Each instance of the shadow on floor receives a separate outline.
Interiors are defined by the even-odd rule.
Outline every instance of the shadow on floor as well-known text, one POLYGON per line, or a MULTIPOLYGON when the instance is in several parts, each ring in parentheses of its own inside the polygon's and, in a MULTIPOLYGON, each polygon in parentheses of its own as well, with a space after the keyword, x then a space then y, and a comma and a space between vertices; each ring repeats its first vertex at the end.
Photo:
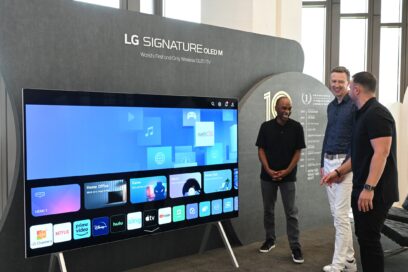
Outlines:
MULTIPOLYGON (((322 271, 322 267, 330 263, 333 251, 334 231, 333 227, 329 226, 315 229, 301 233, 301 240, 305 262, 302 264, 296 264, 292 262, 290 250, 285 235, 277 239, 276 247, 268 253, 259 253, 258 249, 262 241, 239 247, 235 247, 234 251, 239 264, 239 269, 234 269, 232 262, 225 248, 221 248, 207 251, 202 254, 197 254, 137 268, 126 271, 129 272, 155 271, 168 272, 209 272, 244 271, 276 271, 280 272, 303 271, 322 271)), ((385 258, 385 272, 398 272, 407 271, 408 263, 408 251, 396 255, 385 258)), ((399 246, 383 236, 382 241, 384 249, 391 249, 396 248, 399 246)), ((354 237, 355 246, 357 259, 358 259, 358 246, 354 237)), ((362 271, 361 266, 359 266, 359 271, 362 271)))

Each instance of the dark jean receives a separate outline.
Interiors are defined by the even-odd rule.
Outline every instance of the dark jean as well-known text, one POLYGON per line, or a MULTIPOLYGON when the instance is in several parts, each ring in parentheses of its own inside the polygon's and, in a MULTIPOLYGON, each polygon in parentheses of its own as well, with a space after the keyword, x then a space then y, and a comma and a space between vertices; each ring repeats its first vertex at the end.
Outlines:
POLYGON ((384 272, 384 255, 382 246, 380 241, 381 237, 381 231, 390 208, 392 204, 387 204, 374 202, 373 209, 368 212, 362 212, 358 211, 358 198, 353 196, 352 199, 352 207, 355 225, 355 233, 358 239, 360 250, 360 255, 363 271, 368 272, 384 272))
POLYGON ((286 219, 286 225, 289 244, 291 249, 301 248, 299 241, 298 212, 298 210, 295 204, 296 193, 296 189, 295 182, 288 182, 278 183, 267 181, 261 180, 261 186, 263 199, 264 213, 264 226, 266 234, 266 240, 276 240, 275 229, 275 205, 277 198, 277 193, 278 189, 280 190, 285 213, 286 219))

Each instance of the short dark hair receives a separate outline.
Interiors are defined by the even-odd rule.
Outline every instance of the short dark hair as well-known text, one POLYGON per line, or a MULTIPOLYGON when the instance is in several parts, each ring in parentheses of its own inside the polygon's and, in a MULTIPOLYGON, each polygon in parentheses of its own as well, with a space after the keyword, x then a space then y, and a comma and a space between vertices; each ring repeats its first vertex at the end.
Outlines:
POLYGON ((342 66, 336 66, 338 67, 334 67, 331 71, 331 73, 345 73, 347 77, 347 81, 350 81, 350 73, 349 71, 346 67, 342 66))
POLYGON ((355 74, 352 76, 353 82, 361 85, 367 90, 373 93, 375 93, 377 81, 374 75, 369 72, 367 72, 363 71, 355 74))

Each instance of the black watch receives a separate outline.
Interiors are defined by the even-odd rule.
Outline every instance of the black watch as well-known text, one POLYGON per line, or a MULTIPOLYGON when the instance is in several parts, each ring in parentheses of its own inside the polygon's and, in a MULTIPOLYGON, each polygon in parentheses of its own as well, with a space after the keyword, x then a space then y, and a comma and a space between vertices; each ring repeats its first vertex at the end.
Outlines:
POLYGON ((375 188, 376 187, 368 184, 364 184, 364 187, 363 188, 368 191, 374 191, 375 188))

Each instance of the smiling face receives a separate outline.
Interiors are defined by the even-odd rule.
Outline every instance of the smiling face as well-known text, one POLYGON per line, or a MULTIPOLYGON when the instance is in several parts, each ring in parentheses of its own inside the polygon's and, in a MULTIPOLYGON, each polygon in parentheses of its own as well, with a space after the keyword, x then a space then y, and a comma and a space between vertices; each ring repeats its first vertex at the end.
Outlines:
POLYGON ((279 123, 281 124, 285 124, 288 120, 291 113, 292 107, 291 101, 286 97, 283 97, 278 100, 276 105, 275 108, 277 114, 276 118, 279 123))
POLYGON ((336 98, 341 100, 347 93, 348 91, 349 82, 348 82, 346 73, 340 72, 332 72, 330 78, 330 89, 333 94, 336 98))

